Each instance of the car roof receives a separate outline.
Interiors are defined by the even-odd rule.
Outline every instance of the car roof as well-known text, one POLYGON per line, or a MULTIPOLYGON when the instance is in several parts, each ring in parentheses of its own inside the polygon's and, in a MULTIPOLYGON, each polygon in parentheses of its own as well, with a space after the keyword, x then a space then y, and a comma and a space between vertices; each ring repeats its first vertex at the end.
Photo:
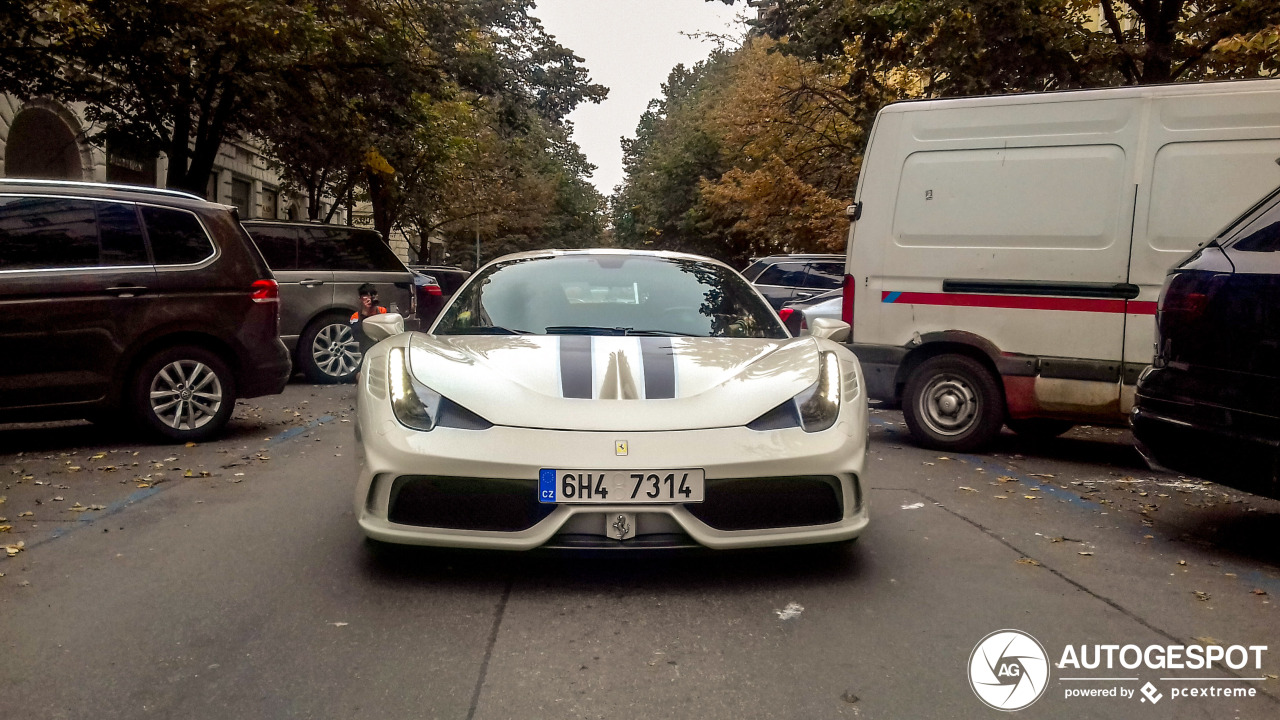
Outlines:
POLYGON ((809 260, 844 260, 846 255, 838 254, 820 254, 812 253, 810 254, 798 254, 776 255, 758 258, 752 262, 779 262, 809 260))
POLYGON ((373 228, 337 224, 308 220, 301 221, 295 220, 281 220, 261 218, 241 220, 242 225, 266 225, 286 227, 324 228, 376 233, 378 232, 373 228))
POLYGON ((602 255, 648 257, 668 259, 682 259, 713 264, 732 269, 727 264, 713 258, 687 253, 671 251, 660 251, 607 248, 596 248, 592 249, 556 250, 543 250, 529 251, 511 254, 497 258, 489 262, 486 266, 494 263, 537 258, 584 256, 589 255, 602 255))
POLYGON ((232 206, 210 202, 192 193, 164 188, 108 183, 19 178, 0 178, 0 193, 14 192, 47 195, 72 195, 135 202, 163 202, 163 204, 189 208, 197 207, 204 208, 214 207, 231 210, 232 206))

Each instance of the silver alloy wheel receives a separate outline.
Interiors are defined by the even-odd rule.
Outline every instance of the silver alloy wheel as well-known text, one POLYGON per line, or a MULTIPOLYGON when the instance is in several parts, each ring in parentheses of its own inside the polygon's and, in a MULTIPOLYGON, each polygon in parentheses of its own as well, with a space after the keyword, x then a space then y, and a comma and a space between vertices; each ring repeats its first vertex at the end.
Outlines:
POLYGON ((151 409, 164 425, 177 430, 193 430, 203 427, 217 415, 222 406, 224 398, 222 384, 216 373, 207 365, 197 360, 175 360, 162 367, 152 379, 149 394, 151 409))
POLYGON ((311 350, 314 363, 325 374, 334 378, 342 378, 351 374, 359 367, 362 357, 358 342, 349 326, 344 323, 333 323, 320 329, 313 341, 311 350))
POLYGON ((969 431, 978 421, 981 409, 978 396, 965 377, 955 374, 946 373, 931 377, 919 397, 919 416, 929 430, 941 436, 953 437, 969 431))

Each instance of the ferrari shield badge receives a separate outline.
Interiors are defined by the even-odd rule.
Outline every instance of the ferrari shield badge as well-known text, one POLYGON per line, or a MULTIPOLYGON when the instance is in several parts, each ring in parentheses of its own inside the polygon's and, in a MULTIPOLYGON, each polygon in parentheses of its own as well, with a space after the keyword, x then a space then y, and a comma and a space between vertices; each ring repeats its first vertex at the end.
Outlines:
POLYGON ((618 456, 628 456, 628 442, 625 440, 619 440, 615 442, 615 454, 618 456))

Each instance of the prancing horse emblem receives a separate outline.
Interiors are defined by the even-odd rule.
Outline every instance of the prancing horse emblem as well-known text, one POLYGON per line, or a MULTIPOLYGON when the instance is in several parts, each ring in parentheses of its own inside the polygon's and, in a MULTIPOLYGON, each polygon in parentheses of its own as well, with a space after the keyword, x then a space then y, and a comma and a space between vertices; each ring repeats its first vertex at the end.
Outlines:
POLYGON ((627 538, 630 534, 632 530, 631 526, 628 524, 626 515, 618 514, 612 525, 613 530, 617 533, 617 539, 621 540, 627 538))

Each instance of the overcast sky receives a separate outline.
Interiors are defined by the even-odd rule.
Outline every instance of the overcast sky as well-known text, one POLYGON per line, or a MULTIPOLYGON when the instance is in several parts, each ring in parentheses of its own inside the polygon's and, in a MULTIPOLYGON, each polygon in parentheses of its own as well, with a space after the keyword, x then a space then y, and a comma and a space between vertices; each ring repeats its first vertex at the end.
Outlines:
POLYGON ((538 0, 535 14, 558 41, 584 59, 594 82, 610 87, 609 98, 601 105, 584 104, 569 117, 575 127, 574 137, 597 169, 591 181, 608 196, 622 179, 620 137, 633 137, 638 122, 649 101, 661 95, 661 85, 676 64, 690 65, 706 58, 714 46, 709 42, 685 37, 681 33, 706 32, 739 35, 741 30, 732 22, 743 6, 696 0, 538 0))

